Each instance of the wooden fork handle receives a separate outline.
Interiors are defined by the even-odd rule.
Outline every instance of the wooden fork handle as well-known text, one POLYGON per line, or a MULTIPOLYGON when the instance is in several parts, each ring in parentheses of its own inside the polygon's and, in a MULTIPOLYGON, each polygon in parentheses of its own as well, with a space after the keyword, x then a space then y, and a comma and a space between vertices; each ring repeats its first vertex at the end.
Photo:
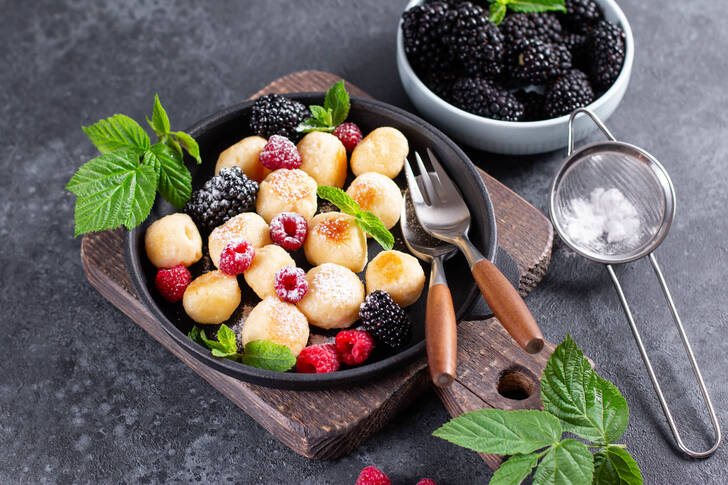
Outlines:
POLYGON ((533 354, 540 352, 544 345, 544 341, 541 331, 522 298, 507 279, 490 260, 484 259, 479 261, 470 268, 481 293, 500 322, 518 344, 527 352, 533 354))
POLYGON ((440 283, 430 286, 427 300, 425 326, 428 362, 433 383, 440 387, 449 386, 455 378, 456 372, 457 350, 457 340, 456 319, 450 289, 446 285, 440 283))

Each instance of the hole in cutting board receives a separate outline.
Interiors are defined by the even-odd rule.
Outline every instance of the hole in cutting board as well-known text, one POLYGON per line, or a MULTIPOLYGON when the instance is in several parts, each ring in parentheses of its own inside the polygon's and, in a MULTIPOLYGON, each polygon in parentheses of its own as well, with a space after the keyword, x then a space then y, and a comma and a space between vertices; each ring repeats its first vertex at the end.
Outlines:
POLYGON ((499 394, 509 399, 516 400, 524 400, 531 396, 537 387, 535 379, 531 372, 524 368, 519 366, 513 366, 501 372, 496 386, 499 394))

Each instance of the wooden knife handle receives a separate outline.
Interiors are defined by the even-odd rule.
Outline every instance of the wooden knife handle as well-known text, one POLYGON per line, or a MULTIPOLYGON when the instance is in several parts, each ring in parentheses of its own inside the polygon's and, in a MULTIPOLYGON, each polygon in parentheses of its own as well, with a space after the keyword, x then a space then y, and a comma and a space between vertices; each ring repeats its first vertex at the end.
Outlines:
POLYGON ((457 338, 456 319, 450 289, 446 285, 439 283, 431 286, 428 291, 425 325, 428 362, 433 383, 439 387, 448 387, 455 378, 457 358, 457 338))
POLYGON ((481 293, 500 322, 518 344, 527 352, 533 354, 540 352, 544 345, 544 341, 541 331, 522 298, 508 280, 490 260, 483 259, 470 268, 481 293))

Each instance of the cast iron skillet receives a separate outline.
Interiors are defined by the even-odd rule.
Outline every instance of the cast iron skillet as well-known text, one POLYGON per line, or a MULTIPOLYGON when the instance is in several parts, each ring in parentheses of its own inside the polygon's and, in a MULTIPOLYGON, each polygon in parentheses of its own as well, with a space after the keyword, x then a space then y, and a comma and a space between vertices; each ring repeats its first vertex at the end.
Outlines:
MULTIPOLYGON (((184 313, 181 303, 171 304, 165 302, 154 288, 156 270, 146 257, 144 246, 144 233, 149 224, 163 216, 175 212, 174 208, 159 197, 147 221, 127 234, 125 245, 125 255, 131 278, 138 295, 167 332, 183 349, 203 363, 232 377, 260 385, 289 389, 312 389, 355 384, 373 378, 379 378, 419 356, 425 350, 424 319, 427 290, 407 311, 413 323, 412 339, 402 350, 394 353, 378 348, 364 365, 325 374, 300 374, 293 372, 280 373, 251 367, 235 361, 213 357, 209 351, 185 336, 195 323, 184 313)), ((496 224, 492 205, 485 185, 468 157, 444 134, 418 117, 385 103, 353 96, 348 119, 357 123, 365 134, 380 126, 392 126, 402 131, 409 141, 410 151, 424 153, 427 146, 431 148, 459 187, 471 211, 472 221, 470 235, 472 241, 489 260, 494 261, 497 247, 496 224)), ((248 121, 252 102, 245 102, 208 117, 187 130, 199 142, 203 164, 199 166, 186 159, 193 178, 193 188, 198 188, 213 174, 215 163, 220 152, 249 134, 248 121)), ((480 295, 463 257, 458 255, 446 262, 445 269, 452 291, 457 320, 466 316, 480 295)), ((242 318, 258 300, 240 277, 243 300, 239 309, 227 323, 230 327, 242 318)), ((286 95, 305 104, 323 104, 323 93, 297 93, 286 95)), ((206 257, 190 268, 195 277, 213 268, 206 257)), ((397 224, 392 230, 396 240, 395 248, 407 252, 397 224)), ((382 249, 371 238, 368 246, 370 259, 382 249)), ((310 267, 299 253, 293 257, 305 270, 310 267)), ((407 187, 401 174, 396 180, 400 187, 407 187)), ((217 326, 200 325, 210 334, 217 326)), ((203 242, 207 241, 207 234, 202 234, 203 242)))

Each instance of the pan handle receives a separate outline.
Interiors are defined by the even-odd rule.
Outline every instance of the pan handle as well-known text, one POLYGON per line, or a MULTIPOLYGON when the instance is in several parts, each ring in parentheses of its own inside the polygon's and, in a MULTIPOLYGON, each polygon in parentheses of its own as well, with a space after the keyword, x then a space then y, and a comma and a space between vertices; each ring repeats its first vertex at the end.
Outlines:
POLYGON ((698 452, 689 449, 683 442, 654 371, 620 283, 612 266, 606 265, 615 287, 649 376, 678 447, 683 453, 694 458, 705 458, 711 455, 716 451, 720 444, 722 436, 717 417, 700 371, 680 318, 661 270, 653 253, 649 253, 649 258, 671 312, 675 323, 697 380, 713 425, 715 441, 713 446, 706 451, 698 452))

